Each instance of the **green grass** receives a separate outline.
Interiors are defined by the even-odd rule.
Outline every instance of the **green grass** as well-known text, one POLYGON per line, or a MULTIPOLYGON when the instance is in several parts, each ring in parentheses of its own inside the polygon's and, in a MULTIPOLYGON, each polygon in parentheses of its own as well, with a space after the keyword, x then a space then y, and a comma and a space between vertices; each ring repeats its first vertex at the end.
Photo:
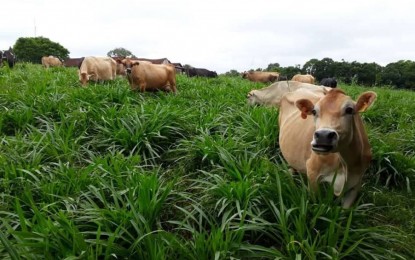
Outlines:
MULTIPOLYGON (((252 106, 246 104, 246 93, 253 88, 265 87, 242 79, 222 76, 213 79, 177 77, 178 94, 131 92, 126 80, 122 78, 103 84, 90 83, 85 89, 78 82, 76 68, 43 69, 40 65, 19 64, 12 70, 0 68, 0 259, 295 259, 413 259, 415 255, 415 184, 415 117, 415 93, 387 88, 369 88, 379 94, 374 107, 363 115, 374 156, 371 166, 364 178, 364 186, 358 201, 352 209, 344 210, 328 185, 322 185, 319 194, 309 194, 305 177, 291 174, 280 153, 278 145, 278 109, 252 106)), ((340 85, 354 98, 366 88, 340 85)))

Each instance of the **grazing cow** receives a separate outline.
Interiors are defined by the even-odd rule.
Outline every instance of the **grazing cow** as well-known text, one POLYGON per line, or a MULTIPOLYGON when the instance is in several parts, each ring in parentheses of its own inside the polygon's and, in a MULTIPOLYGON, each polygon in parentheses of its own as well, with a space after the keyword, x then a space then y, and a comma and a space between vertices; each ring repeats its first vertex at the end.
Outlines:
POLYGON ((247 79, 253 82, 271 83, 277 81, 279 77, 279 73, 275 72, 271 72, 255 71, 250 71, 248 72, 243 72, 242 74, 242 78, 247 79))
POLYGON ((337 86, 337 82, 335 78, 323 78, 320 83, 320 85, 329 87, 334 88, 338 87, 337 86))
POLYGON ((1 55, 0 62, 0 66, 4 65, 3 64, 3 61, 7 61, 9 68, 13 68, 15 64, 16 60, 16 57, 14 53, 13 54, 13 50, 10 46, 8 50, 0 51, 1 55))
POLYGON ((307 174, 311 189, 316 190, 319 180, 333 183, 334 194, 338 196, 343 193, 342 206, 347 209, 353 204, 361 187, 362 177, 371 162, 371 150, 360 114, 368 109, 376 99, 376 92, 363 92, 355 102, 340 89, 331 89, 326 95, 304 89, 299 90, 286 94, 281 101, 279 116, 279 144, 283 156, 290 166, 299 172, 307 174))
POLYGON ((128 58, 118 62, 123 64, 125 66, 127 74, 127 78, 133 91, 139 88, 141 92, 148 91, 162 90, 167 91, 172 91, 176 94, 176 74, 174 65, 168 64, 153 64, 146 61, 133 60, 128 58))
POLYGON ((206 77, 213 78, 218 76, 216 72, 215 71, 211 71, 203 68, 198 68, 190 67, 185 70, 188 77, 197 77, 195 76, 202 77, 206 77))
POLYGON ((42 64, 45 68, 61 66, 63 65, 62 61, 58 58, 50 55, 51 56, 45 56, 41 58, 41 62, 42 64))
POLYGON ((315 83, 315 79, 312 75, 308 74, 305 75, 297 74, 296 75, 295 74, 291 80, 296 81, 302 82, 305 83, 313 84, 315 83))
POLYGON ((97 57, 92 56, 88 57, 85 57, 79 69, 79 80, 84 87, 89 80, 96 81, 111 80, 115 79, 116 75, 116 62, 112 58, 108 57, 97 57))
POLYGON ((78 69, 80 68, 82 63, 84 59, 84 57, 80 57, 82 58, 69 58, 65 60, 64 59, 63 65, 66 67, 77 67, 78 69))
POLYGON ((331 88, 324 88, 326 87, 295 81, 280 81, 276 82, 269 86, 261 89, 255 90, 250 91, 247 96, 247 100, 250 105, 260 105, 273 106, 278 107, 282 98, 286 93, 294 91, 301 88, 305 88, 313 91, 317 91, 325 93, 331 88))

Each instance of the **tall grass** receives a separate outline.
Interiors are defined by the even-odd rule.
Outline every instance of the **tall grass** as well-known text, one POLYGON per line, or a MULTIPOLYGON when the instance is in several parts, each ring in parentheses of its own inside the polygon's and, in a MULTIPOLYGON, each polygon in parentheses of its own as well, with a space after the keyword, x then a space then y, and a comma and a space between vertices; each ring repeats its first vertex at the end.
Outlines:
MULTIPOLYGON (((340 208, 340 199, 335 197, 329 185, 323 185, 318 193, 309 194, 306 177, 291 174, 280 153, 278 146, 278 109, 248 106, 244 97, 250 89, 265 87, 237 78, 220 76, 214 79, 177 77, 178 94, 131 92, 125 78, 102 84, 90 83, 85 89, 79 86, 76 69, 66 68, 43 69, 40 65, 19 64, 12 70, 0 69, 0 259, 288 259, 412 259, 415 254, 415 202, 413 195, 415 177, 413 101, 415 93, 384 88, 372 89, 378 93, 378 100, 373 108, 363 115, 374 155, 372 166, 365 176, 362 194, 356 206, 348 211, 340 208)), ((340 86, 354 97, 366 89, 357 86, 340 86)))

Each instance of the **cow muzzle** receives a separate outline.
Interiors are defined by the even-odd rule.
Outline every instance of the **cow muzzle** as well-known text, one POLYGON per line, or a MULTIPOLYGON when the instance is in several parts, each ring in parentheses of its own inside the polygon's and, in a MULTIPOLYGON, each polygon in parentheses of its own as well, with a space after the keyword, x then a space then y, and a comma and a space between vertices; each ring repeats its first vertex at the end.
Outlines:
POLYGON ((126 68, 125 70, 128 75, 131 74, 132 69, 130 68, 126 68))
POLYGON ((314 134, 313 139, 311 143, 312 149, 314 152, 321 153, 326 153, 335 152, 338 143, 339 137, 338 133, 335 131, 331 129, 326 128, 322 128, 314 132, 314 134))

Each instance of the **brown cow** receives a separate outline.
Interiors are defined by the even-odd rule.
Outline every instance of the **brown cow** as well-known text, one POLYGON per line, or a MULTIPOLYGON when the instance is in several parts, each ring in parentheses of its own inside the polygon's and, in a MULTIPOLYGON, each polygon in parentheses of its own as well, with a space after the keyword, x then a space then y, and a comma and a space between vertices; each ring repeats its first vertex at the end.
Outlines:
POLYGON ((89 57, 85 57, 78 71, 79 75, 79 79, 82 85, 85 86, 88 80, 93 80, 91 81, 111 80, 115 79, 116 75, 116 62, 112 58, 108 57, 97 57, 91 56, 89 57))
POLYGON ((117 62, 116 73, 118 75, 123 76, 127 76, 126 70, 125 66, 120 62, 125 59, 129 59, 131 61, 140 61, 151 64, 151 63, 156 64, 168 64, 166 63, 158 63, 156 62, 161 62, 166 60, 168 59, 145 59, 141 58, 139 59, 135 58, 117 57, 111 57, 117 62))
POLYGON ((340 89, 330 90, 326 95, 303 89, 286 94, 282 99, 279 113, 279 143, 281 151, 285 159, 291 167, 300 172, 306 173, 311 187, 316 190, 318 181, 334 182, 334 192, 337 197, 343 192, 342 205, 346 209, 353 204, 361 187, 362 177, 371 162, 371 150, 361 117, 359 113, 366 111, 376 99, 376 93, 370 91, 362 93, 356 103, 340 89))
POLYGON ((168 64, 153 64, 146 61, 132 60, 127 58, 119 62, 125 66, 128 80, 130 84, 132 90, 139 88, 141 92, 148 91, 161 90, 168 91, 172 91, 176 94, 176 74, 174 65, 168 64))
POLYGON ((297 81, 305 83, 313 84, 315 83, 315 79, 312 75, 308 74, 305 75, 297 74, 296 75, 295 74, 291 80, 293 81, 297 81))
POLYGON ((279 76, 279 73, 275 72, 271 72, 255 71, 248 71, 250 72, 246 72, 242 73, 242 78, 247 79, 253 82, 271 83, 277 81, 279 76))
POLYGON ((261 89, 255 90, 250 91, 247 96, 247 100, 250 105, 258 105, 273 106, 278 107, 283 96, 284 95, 289 92, 292 92, 298 89, 303 88, 309 89, 313 91, 319 91, 325 93, 331 89, 323 86, 319 86, 311 84, 294 81, 279 81, 281 82, 276 82, 269 86, 261 89))
POLYGON ((62 61, 58 58, 51 55, 49 56, 43 56, 41 59, 42 66, 46 68, 53 67, 63 66, 63 65, 62 61))

